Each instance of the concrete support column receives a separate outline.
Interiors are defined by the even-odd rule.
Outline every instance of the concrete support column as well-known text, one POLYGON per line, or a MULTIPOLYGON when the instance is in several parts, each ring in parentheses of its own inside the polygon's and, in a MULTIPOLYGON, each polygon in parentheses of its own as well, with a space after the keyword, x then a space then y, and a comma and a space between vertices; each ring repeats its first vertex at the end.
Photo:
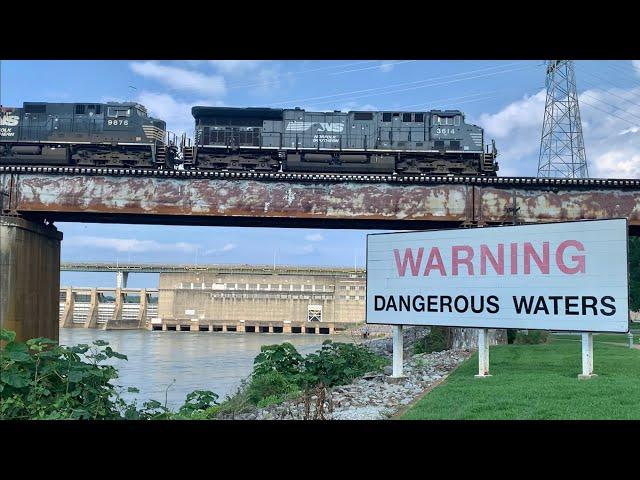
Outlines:
POLYGON ((129 272, 118 271, 116 275, 116 288, 120 288, 122 289, 127 288, 128 274, 129 272))
POLYGON ((98 297, 96 288, 92 288, 90 296, 90 306, 87 314, 87 318, 84 325, 84 328, 97 328, 98 306, 98 297))
POLYGON ((111 325, 116 325, 121 322, 123 301, 123 294, 120 288, 116 288, 115 297, 115 304, 113 314, 110 321, 105 325, 105 329, 109 329, 111 325))
POLYGON ((66 288, 66 295, 65 306, 62 318, 60 321, 60 328, 69 328, 73 327, 73 317, 74 301, 73 292, 72 288, 66 288))
POLYGON ((146 321, 148 301, 148 295, 145 288, 140 291, 140 308, 138 316, 138 328, 144 328, 146 325, 146 321))
POLYGON ((22 218, 0 215, 0 328, 16 331, 16 339, 22 341, 37 337, 45 337, 58 340, 59 336, 60 254, 60 245, 63 235, 55 227, 29 221, 22 218))

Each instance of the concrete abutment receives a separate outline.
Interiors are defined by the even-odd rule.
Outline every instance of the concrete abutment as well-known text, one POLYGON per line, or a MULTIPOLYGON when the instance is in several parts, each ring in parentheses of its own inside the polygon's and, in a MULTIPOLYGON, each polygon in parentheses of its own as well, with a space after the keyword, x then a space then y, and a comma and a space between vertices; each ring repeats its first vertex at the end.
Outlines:
POLYGON ((59 336, 60 257, 60 247, 63 234, 52 225, 30 221, 20 217, 0 215, 0 328, 16 331, 16 340, 23 341, 31 338, 44 337, 58 340, 59 336))

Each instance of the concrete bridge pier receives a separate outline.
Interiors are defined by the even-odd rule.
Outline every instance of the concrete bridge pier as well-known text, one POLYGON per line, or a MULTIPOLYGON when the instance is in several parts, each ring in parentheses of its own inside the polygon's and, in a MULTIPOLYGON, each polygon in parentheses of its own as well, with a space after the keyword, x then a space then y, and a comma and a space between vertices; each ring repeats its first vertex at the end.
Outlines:
POLYGON ((59 336, 60 254, 60 246, 63 235, 54 226, 30 221, 20 217, 0 215, 0 328, 16 331, 16 339, 22 341, 37 337, 45 337, 58 340, 59 336))
POLYGON ((116 274, 116 288, 119 289, 123 289, 127 288, 128 276, 128 272, 122 271, 118 271, 116 274))

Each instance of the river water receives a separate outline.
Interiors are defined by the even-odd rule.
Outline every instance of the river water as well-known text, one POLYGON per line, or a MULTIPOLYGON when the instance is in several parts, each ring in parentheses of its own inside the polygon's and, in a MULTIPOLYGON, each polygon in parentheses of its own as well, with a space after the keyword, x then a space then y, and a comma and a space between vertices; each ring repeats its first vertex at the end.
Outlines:
POLYGON ((261 346, 286 342, 291 342, 302 355, 310 353, 320 348, 323 341, 328 339, 341 342, 352 342, 350 335, 323 335, 189 332, 168 332, 140 330, 110 331, 66 328, 60 330, 60 344, 70 346, 82 343, 89 344, 98 339, 106 341, 117 352, 127 355, 128 360, 111 359, 107 362, 118 368, 119 378, 112 382, 125 388, 130 386, 138 388, 140 392, 136 394, 123 393, 122 397, 129 401, 136 399, 140 402, 152 399, 165 403, 165 394, 168 407, 174 409, 182 405, 187 394, 195 390, 210 390, 219 395, 219 402, 227 395, 235 393, 242 379, 251 373, 255 356, 259 354, 261 346))

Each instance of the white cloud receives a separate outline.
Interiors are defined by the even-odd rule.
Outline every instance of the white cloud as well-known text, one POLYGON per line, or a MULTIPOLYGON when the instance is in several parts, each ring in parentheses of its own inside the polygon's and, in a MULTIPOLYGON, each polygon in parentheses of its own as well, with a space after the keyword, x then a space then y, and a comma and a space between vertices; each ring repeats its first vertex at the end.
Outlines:
MULTIPOLYGON (((378 109, 375 105, 367 103, 363 104, 353 101, 349 101, 342 103, 338 104, 334 107, 330 109, 338 110, 343 112, 354 111, 377 111, 378 109)), ((318 111, 318 110, 323 111, 329 109, 325 106, 318 107, 314 107, 313 110, 318 111)))
POLYGON ((176 251, 188 253, 189 252, 195 252, 199 245, 184 242, 170 243, 162 243, 151 240, 140 240, 133 238, 114 238, 90 236, 76 236, 64 240, 65 247, 93 247, 102 249, 113 250, 120 252, 167 252, 176 251))
POLYGON ((504 138, 513 134, 514 130, 523 129, 529 129, 535 126, 541 127, 544 110, 546 95, 545 90, 543 90, 532 96, 526 96, 521 100, 516 101, 510 104, 495 114, 482 114, 480 118, 480 122, 487 134, 499 138, 504 138))
POLYGON ((631 133, 638 133, 636 132, 640 131, 640 127, 638 127, 634 126, 624 130, 619 133, 621 135, 625 135, 631 133))
POLYGON ((177 134, 185 132, 192 133, 194 129, 194 120, 191 114, 192 102, 179 102, 170 95, 165 93, 158 93, 143 91, 139 95, 137 101, 148 109, 150 116, 164 120, 167 124, 167 129, 177 134))
POLYGON ((318 242, 325 240, 324 239, 323 235, 319 233, 315 233, 313 234, 309 234, 305 236, 305 238, 307 241, 318 242))
POLYGON ((636 71, 637 74, 640 75, 640 60, 632 60, 632 65, 636 71))
POLYGON ((217 248, 209 249, 204 252, 204 255, 213 255, 221 253, 228 252, 233 250, 238 247, 235 243, 226 243, 226 244, 221 247, 222 248, 217 248))
POLYGON ((614 149, 616 148, 603 151, 597 150, 595 154, 590 160, 590 176, 617 178, 640 178, 640 149, 614 149))
POLYGON ((315 250, 315 246, 310 244, 308 244, 301 247, 300 252, 302 254, 309 254, 314 252, 315 250))
POLYGON ((242 75, 257 69, 259 67, 264 63, 262 60, 210 60, 209 63, 215 67, 220 73, 231 75, 242 75))
POLYGON ((151 61, 145 62, 131 62, 130 67, 134 72, 145 77, 153 79, 163 84, 178 90, 194 92, 213 97, 218 97, 223 96, 226 92, 226 83, 224 77, 220 75, 208 75, 197 71, 171 66, 164 65, 151 61))
POLYGON ((393 63, 389 61, 384 61, 380 66, 380 71, 384 72, 385 73, 390 72, 394 67, 394 63, 393 63))

